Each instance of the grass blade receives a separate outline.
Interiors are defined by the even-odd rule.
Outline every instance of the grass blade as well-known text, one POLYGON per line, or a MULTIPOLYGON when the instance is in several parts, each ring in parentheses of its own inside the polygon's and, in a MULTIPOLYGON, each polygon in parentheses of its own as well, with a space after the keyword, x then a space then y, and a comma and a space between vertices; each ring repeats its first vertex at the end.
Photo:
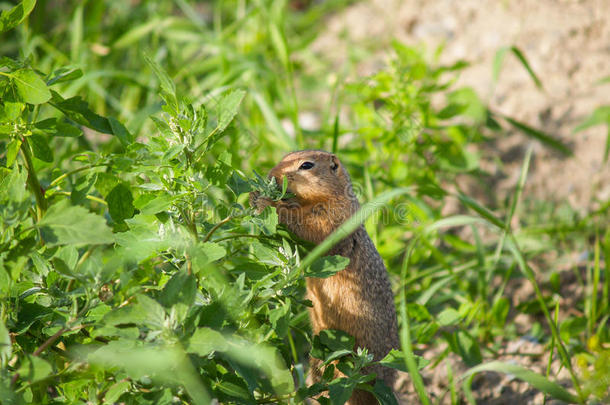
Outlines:
POLYGON ((589 336, 593 336, 596 322, 598 315, 603 313, 601 311, 598 313, 598 291, 601 277, 600 260, 600 245, 599 236, 596 236, 594 251, 593 279, 592 284, 589 290, 590 292, 590 316, 588 317, 589 327, 589 336))
POLYGON ((485 371, 490 371, 513 375, 517 378, 528 383, 537 389, 557 399, 570 403, 583 403, 578 397, 570 393, 559 385, 549 380, 545 377, 530 370, 520 366, 503 362, 495 361, 476 366, 468 370, 461 378, 466 378, 477 373, 485 371))
POLYGON ((72 61, 80 61, 82 53, 83 31, 83 11, 84 3, 81 3, 76 9, 73 16, 72 21, 70 33, 70 55, 72 61))
POLYGON ((492 69, 492 75, 494 85, 497 81, 498 81, 499 77, 505 57, 508 50, 508 48, 506 47, 501 47, 496 53, 494 57, 492 69))
POLYGON ((531 67, 529 63, 520 49, 515 46, 510 46, 510 50, 517 58, 525 68, 536 85, 540 90, 543 90, 543 86, 540 80, 531 67))
POLYGON ((449 227, 458 227, 483 223, 485 223, 484 219, 477 217, 470 216, 466 215, 456 215, 444 218, 443 218, 425 227, 424 233, 432 232, 442 228, 449 227))
POLYGON ((332 153, 336 153, 338 148, 339 127, 339 114, 337 113, 335 117, 333 128, 333 136, 332 149, 332 153))
POLYGON ((301 271, 310 266, 315 260, 323 255, 337 243, 353 232, 370 216, 385 206, 387 202, 396 197, 410 192, 412 188, 409 187, 405 188, 400 188, 383 193, 373 200, 365 204, 350 218, 340 227, 331 234, 321 243, 314 248, 303 260, 300 265, 301 271))
POLYGON ((526 70, 538 89, 543 90, 543 86, 542 83, 531 67, 529 63, 521 50, 515 46, 509 47, 503 47, 498 50, 494 58, 492 70, 493 83, 497 83, 507 52, 509 51, 517 58, 526 70))
POLYGON ((567 156, 572 156, 572 151, 569 147, 559 140, 537 129, 531 127, 523 123, 506 116, 503 116, 504 119, 514 127, 518 129, 527 135, 532 137, 538 140, 544 144, 553 148, 561 152, 567 156))
POLYGON ((534 274, 532 270, 527 264, 517 244, 516 240, 512 234, 509 235, 507 246, 513 255, 518 266, 521 271, 531 283, 534 289, 535 294, 545 318, 549 324, 552 335, 556 343, 558 352, 562 360, 563 365, 568 369, 573 383, 580 397, 585 398, 581 388, 579 380, 571 364, 570 358, 561 338, 556 324, 551 317, 534 274))
POLYGON ((505 224, 499 219, 488 209, 480 204, 476 201, 469 197, 461 193, 460 192, 457 196, 460 201, 466 206, 472 209, 480 215, 486 220, 501 229, 505 229, 505 224))
MULTIPOLYGON (((555 342, 554 337, 551 337, 551 340, 549 349, 549 357, 546 370, 545 376, 548 378, 550 374, 554 355, 555 346, 555 342)), ((559 300, 556 301, 554 316, 554 321, 556 325, 558 323, 559 305, 559 300)), ((547 397, 545 396, 543 400, 543 405, 547 403, 546 402, 547 397)))
POLYGON ((495 253, 494 260, 496 264, 499 262, 500 256, 504 246, 504 243, 507 233, 511 231, 511 223, 523 190, 529 169, 533 147, 531 144, 526 153, 522 166, 519 179, 516 187, 509 211, 508 215, 505 221, 505 229, 502 234, 495 253))
MULTIPOLYGON (((402 325, 400 332, 400 339, 403 352, 405 356, 405 362, 411 379, 422 404, 425 405, 430 405, 429 397, 426 391, 423 380, 419 372, 411 343, 409 319, 407 313, 406 289, 402 286, 400 294, 400 314, 402 325)), ((406 279, 410 257, 415 245, 417 238, 410 243, 404 258, 401 273, 401 280, 406 279)))
POLYGON ((252 97, 259 108, 267 124, 274 135, 276 140, 279 144, 278 147, 287 150, 296 150, 297 148, 295 141, 288 134, 281 125, 281 123, 274 110, 260 93, 253 91, 251 93, 252 97))
POLYGON ((583 122, 577 126, 574 130, 574 132, 578 132, 593 126, 605 124, 607 127, 607 134, 605 147, 604 152, 604 163, 606 163, 610 154, 610 106, 600 106, 594 110, 592 114, 583 122))

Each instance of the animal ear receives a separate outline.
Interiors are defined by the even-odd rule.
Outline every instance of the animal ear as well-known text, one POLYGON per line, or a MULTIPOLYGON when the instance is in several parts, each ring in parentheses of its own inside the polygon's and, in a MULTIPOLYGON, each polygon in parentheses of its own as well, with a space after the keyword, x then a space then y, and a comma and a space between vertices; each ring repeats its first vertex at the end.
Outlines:
POLYGON ((339 161, 336 155, 332 154, 331 157, 331 165, 330 163, 331 170, 336 171, 338 171, 337 170, 339 166, 339 161))

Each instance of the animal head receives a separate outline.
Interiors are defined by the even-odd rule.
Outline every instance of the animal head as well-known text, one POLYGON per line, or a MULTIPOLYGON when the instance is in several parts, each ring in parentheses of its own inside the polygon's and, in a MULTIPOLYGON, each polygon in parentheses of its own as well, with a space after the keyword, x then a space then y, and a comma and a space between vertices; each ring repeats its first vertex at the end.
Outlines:
POLYGON ((279 185, 283 184, 283 178, 287 179, 288 192, 295 195, 296 201, 302 206, 329 201, 334 201, 338 202, 356 200, 352 190, 350 177, 336 155, 324 151, 310 150, 304 150, 289 153, 270 171, 269 176, 274 177, 279 185))

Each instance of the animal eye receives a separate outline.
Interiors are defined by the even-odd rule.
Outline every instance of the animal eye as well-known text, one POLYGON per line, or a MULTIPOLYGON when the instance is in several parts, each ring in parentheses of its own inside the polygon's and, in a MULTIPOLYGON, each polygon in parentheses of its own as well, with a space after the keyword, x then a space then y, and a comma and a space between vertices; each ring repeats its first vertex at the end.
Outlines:
POLYGON ((314 167, 314 163, 308 161, 303 163, 302 163, 299 168, 299 170, 308 170, 314 167))

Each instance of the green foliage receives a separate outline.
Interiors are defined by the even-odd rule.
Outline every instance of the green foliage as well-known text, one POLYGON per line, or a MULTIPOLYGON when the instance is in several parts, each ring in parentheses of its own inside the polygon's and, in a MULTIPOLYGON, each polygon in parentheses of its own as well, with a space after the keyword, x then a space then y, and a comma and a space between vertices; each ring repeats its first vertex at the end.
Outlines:
MULTIPOLYGON (((390 65, 362 83, 338 83, 336 90, 346 113, 335 113, 314 96, 327 82, 311 75, 304 60, 326 13, 344 5, 341 1, 319 2, 298 13, 283 1, 189 3, 185 2, 68 2, 60 8, 50 1, 23 1, 0 16, 0 172, 0 398, 7 403, 209 403, 213 397, 224 403, 295 403, 322 393, 322 403, 342 404, 356 388, 371 391, 382 404, 396 403, 390 389, 362 371, 375 362, 366 350, 355 348, 353 337, 330 329, 312 337, 308 327, 304 277, 330 277, 348 266, 348 258, 324 255, 333 245, 360 226, 365 226, 384 258, 397 292, 402 346, 377 363, 410 373, 422 402, 429 402, 420 372, 441 363, 450 350, 473 369, 458 379, 486 370, 509 372, 555 398, 579 402, 607 398, 607 387, 587 382, 604 377, 609 335, 605 327, 610 309, 610 283, 606 274, 610 250, 607 209, 582 215, 569 208, 543 207, 526 216, 522 194, 532 156, 530 148, 513 194, 504 200, 497 195, 481 160, 482 151, 508 128, 515 128, 545 145, 570 155, 568 147, 538 129, 491 111, 470 88, 455 88, 456 79, 466 62, 441 67, 418 50, 395 42, 390 65), (270 206, 258 214, 247 205, 249 191, 273 200, 289 197, 286 184, 259 176, 291 148, 321 148, 336 151, 348 168, 363 209, 314 249, 287 232, 270 206), (568 390, 529 370, 488 360, 508 341, 517 337, 511 318, 520 311, 544 316, 546 328, 527 331, 558 352, 574 380, 568 390), (575 305, 580 314, 551 319, 549 308, 557 307, 562 284, 551 275, 551 295, 529 264, 537 254, 561 249, 585 251, 591 245, 593 252, 583 284, 589 294, 575 305), (519 277, 534 287, 535 298, 515 306, 505 288, 519 277), (321 382, 309 386, 304 378, 309 356, 327 365, 321 382), (307 109, 325 118, 317 130, 305 130, 299 126, 299 114, 307 109), (433 343, 446 347, 442 355, 432 363, 415 354, 433 343), (471 195, 460 187, 464 179, 482 184, 483 195, 471 195), (447 215, 457 201, 460 212, 447 215)), ((608 122, 606 111, 601 107, 576 130, 608 122)), ((540 87, 540 81, 519 49, 510 48, 540 87)), ((498 74, 506 48, 495 61, 498 74)))
POLYGON ((36 0, 24 0, 12 8, 8 10, 3 11, 0 15, 0 33, 7 31, 15 27, 21 23, 32 11, 36 3, 36 0))

